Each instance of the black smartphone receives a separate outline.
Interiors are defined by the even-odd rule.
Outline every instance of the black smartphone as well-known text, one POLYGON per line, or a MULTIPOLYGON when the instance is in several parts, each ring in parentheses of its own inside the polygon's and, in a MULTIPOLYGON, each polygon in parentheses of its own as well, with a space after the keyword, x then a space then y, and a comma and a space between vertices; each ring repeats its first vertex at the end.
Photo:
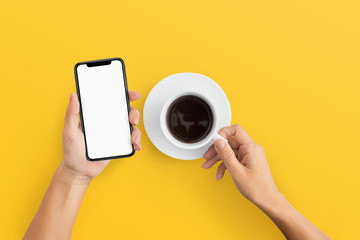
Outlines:
POLYGON ((131 142, 132 126, 129 120, 129 113, 130 109, 124 61, 120 58, 111 58, 108 59, 80 62, 76 64, 74 68, 77 92, 80 105, 80 119, 85 140, 86 158, 90 161, 94 161, 119 158, 134 156, 135 151, 131 142))

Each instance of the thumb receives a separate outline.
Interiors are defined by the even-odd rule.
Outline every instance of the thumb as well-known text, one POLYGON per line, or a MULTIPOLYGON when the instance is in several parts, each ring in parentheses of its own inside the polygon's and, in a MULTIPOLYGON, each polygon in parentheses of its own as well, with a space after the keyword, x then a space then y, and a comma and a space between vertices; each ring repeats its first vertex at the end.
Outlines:
POLYGON ((66 112, 65 121, 65 128, 71 132, 76 130, 77 128, 78 130, 79 112, 79 104, 78 99, 75 93, 72 92, 70 98, 68 107, 66 112))
POLYGON ((228 170, 230 171, 233 169, 240 169, 243 167, 236 157, 233 150, 230 146, 226 141, 222 139, 219 139, 215 141, 214 145, 217 153, 223 161, 228 170))

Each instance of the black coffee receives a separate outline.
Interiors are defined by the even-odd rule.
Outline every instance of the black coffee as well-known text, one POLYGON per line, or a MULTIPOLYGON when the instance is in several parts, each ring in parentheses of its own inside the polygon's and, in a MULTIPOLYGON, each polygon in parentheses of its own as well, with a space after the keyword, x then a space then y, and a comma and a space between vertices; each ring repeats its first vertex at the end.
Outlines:
POLYGON ((213 115, 211 109, 207 103, 202 99, 196 96, 191 95, 187 95, 179 98, 174 101, 169 107, 167 114, 167 125, 171 134, 177 139, 183 142, 190 143, 196 142, 201 140, 207 136, 210 131, 212 127, 213 121, 213 115))

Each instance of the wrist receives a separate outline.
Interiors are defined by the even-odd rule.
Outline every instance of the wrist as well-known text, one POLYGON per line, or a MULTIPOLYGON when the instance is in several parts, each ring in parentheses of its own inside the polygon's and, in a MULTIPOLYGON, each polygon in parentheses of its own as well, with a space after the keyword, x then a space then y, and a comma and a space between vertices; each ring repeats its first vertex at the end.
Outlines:
POLYGON ((289 204, 286 198, 278 191, 275 193, 270 195, 266 200, 267 201, 262 201, 261 203, 255 204, 257 206, 266 214, 269 216, 276 216, 281 215, 282 211, 284 211, 289 205, 289 204))
POLYGON ((72 171, 64 166, 63 161, 59 166, 55 173, 54 178, 66 185, 75 185, 87 187, 90 183, 92 179, 86 176, 81 176, 77 175, 72 171))

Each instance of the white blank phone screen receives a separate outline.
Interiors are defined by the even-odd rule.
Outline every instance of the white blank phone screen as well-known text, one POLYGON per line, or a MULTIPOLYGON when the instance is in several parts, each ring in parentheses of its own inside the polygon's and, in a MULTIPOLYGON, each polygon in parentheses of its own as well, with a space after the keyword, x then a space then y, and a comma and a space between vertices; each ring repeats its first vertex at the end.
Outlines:
POLYGON ((85 64, 82 64, 77 67, 78 81, 82 107, 83 120, 84 122, 87 150, 89 158, 94 159, 132 154, 131 135, 129 121, 122 63, 118 60, 112 60, 110 65, 106 65, 89 67, 85 64))

